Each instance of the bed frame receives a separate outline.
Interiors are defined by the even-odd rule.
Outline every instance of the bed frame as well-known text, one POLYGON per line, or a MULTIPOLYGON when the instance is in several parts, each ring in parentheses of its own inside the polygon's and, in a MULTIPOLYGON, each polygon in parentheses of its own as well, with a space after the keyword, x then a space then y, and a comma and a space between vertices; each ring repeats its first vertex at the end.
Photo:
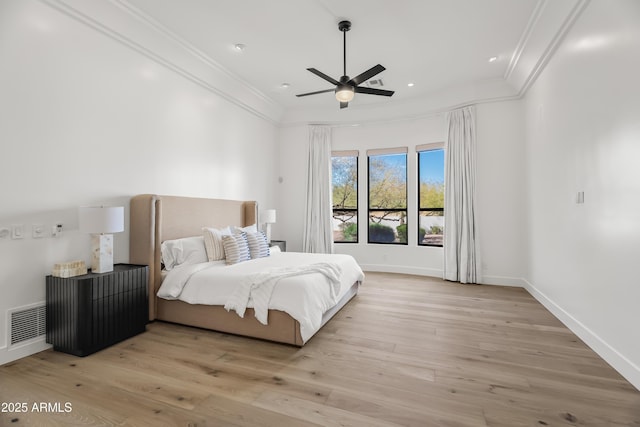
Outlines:
MULTIPOLYGON (((203 226, 220 228, 230 225, 246 226, 256 224, 258 216, 257 203, 253 201, 239 201, 144 194, 132 197, 130 204, 130 263, 149 266, 149 321, 160 320, 300 346, 304 344, 301 338, 299 323, 285 312, 277 310, 269 310, 268 325, 262 325, 255 318, 253 309, 248 308, 243 319, 234 312, 228 312, 221 306, 214 306, 191 304, 176 300, 171 301, 155 297, 162 281, 160 244, 165 240, 201 235, 203 226)), ((322 326, 351 299, 357 294, 359 283, 355 283, 335 307, 324 314, 322 326)))

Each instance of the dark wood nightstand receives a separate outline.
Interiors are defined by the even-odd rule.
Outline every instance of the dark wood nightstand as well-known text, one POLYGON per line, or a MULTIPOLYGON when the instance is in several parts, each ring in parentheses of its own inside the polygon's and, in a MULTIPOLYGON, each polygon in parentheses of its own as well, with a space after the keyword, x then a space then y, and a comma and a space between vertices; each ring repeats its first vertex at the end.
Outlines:
POLYGON ((46 276, 46 342, 54 345, 54 350, 68 353, 78 356, 86 356, 144 331, 148 320, 148 266, 125 264, 115 264, 113 272, 103 273, 94 273, 68 278, 62 278, 51 276, 46 276))
POLYGON ((280 248, 281 252, 286 252, 286 241, 280 240, 271 240, 269 244, 270 247, 274 246, 278 246, 280 248))

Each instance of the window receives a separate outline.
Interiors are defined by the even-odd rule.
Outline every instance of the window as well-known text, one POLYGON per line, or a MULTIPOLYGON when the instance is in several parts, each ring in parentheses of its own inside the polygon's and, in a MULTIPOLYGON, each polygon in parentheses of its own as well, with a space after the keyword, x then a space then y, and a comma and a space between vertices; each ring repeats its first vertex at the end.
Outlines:
POLYGON ((342 151, 340 152, 332 152, 332 196, 333 218, 333 239, 335 243, 358 243, 358 237, 358 151, 342 151))
POLYGON ((418 244, 425 246, 443 246, 444 218, 444 149, 442 143, 422 145, 417 147, 419 187, 418 202, 419 211, 418 220, 418 244))
POLYGON ((368 243, 407 244, 407 148, 399 148, 398 149, 368 150, 368 215, 369 219, 368 230, 368 243))

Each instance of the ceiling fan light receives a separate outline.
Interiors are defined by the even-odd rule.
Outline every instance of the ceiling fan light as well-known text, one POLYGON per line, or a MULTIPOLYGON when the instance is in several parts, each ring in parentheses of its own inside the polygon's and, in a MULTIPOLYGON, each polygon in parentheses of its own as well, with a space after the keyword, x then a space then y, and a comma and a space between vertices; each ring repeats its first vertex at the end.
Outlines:
POLYGON ((339 102, 350 102, 354 97, 355 91, 354 93, 354 88, 350 86, 345 85, 343 86, 339 86, 336 90, 335 92, 336 98, 339 102))

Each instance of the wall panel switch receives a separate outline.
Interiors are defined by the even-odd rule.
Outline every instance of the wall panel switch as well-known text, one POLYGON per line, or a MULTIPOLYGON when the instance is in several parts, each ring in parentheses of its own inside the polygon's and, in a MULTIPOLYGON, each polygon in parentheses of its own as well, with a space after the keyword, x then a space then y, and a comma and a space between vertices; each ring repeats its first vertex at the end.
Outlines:
POLYGON ((20 224, 21 225, 13 225, 12 228, 11 238, 14 239, 23 239, 24 237, 24 225, 20 224))
POLYGON ((41 238, 45 237, 45 228, 43 224, 32 224, 32 236, 34 239, 37 238, 41 238))

